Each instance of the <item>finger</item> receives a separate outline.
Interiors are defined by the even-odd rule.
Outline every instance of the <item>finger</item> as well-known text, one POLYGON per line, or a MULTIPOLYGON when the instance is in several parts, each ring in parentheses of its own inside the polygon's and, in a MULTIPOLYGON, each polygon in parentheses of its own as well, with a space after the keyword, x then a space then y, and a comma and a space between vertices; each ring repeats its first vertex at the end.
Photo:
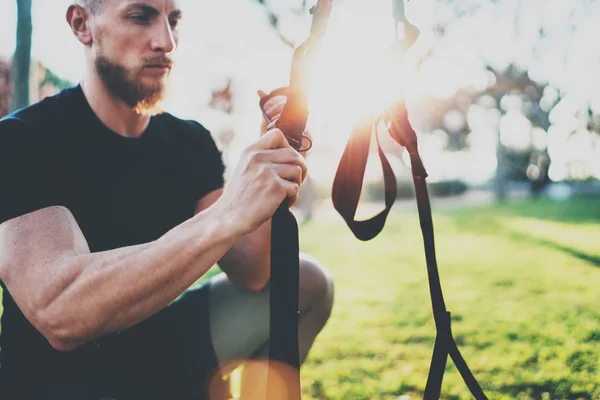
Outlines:
POLYGON ((266 132, 257 143, 257 149, 277 149, 282 148, 291 147, 283 133, 280 129, 275 128, 266 132))
POLYGON ((260 131, 260 135, 263 136, 267 131, 268 125, 267 121, 266 121, 263 119, 261 123, 260 131))
POLYGON ((280 183, 282 188, 284 189, 289 204, 287 205, 290 207, 294 205, 298 198, 299 194, 299 190, 300 186, 296 183, 281 179, 280 183))
MULTIPOLYGON (((287 97, 284 95, 277 95, 275 96, 270 98, 266 100, 262 107, 265 111, 279 104, 285 104, 287 101, 287 97)), ((261 90, 257 90, 257 94, 261 100, 264 96, 268 96, 268 94, 261 90)))
POLYGON ((272 150, 268 150, 264 153, 263 160, 271 162, 277 164, 281 164, 296 165, 301 169, 302 173, 302 178, 301 182, 303 182, 306 177, 308 168, 304 157, 291 147, 287 148, 284 148, 272 150))
POLYGON ((277 96, 277 97, 270 99, 264 104, 263 108, 267 111, 269 111, 274 108, 283 108, 283 106, 287 103, 287 99, 285 97, 281 96, 277 96))
POLYGON ((303 172, 301 167, 297 165, 283 164, 276 164, 274 168, 277 175, 281 178, 287 181, 295 183, 300 186, 303 181, 303 172))
POLYGON ((261 162, 264 162, 278 164, 297 164, 297 151, 290 147, 284 147, 286 148, 270 149, 261 150, 259 156, 261 162))
POLYGON ((296 160, 297 164, 301 169, 302 172, 301 177, 301 181, 302 183, 306 179, 308 167, 307 166, 306 161, 303 154, 297 153, 297 157, 296 160))
POLYGON ((288 101, 287 100, 286 96, 278 95, 266 100, 266 101, 264 105, 265 108, 269 108, 279 104, 284 104, 288 101))
POLYGON ((265 107, 265 113, 270 120, 272 120, 281 114, 285 105, 285 102, 280 102, 275 104, 268 106, 265 107))
POLYGON ((287 204, 288 208, 290 208, 294 206, 297 202, 299 198, 299 194, 298 194, 294 197, 288 197, 287 200, 287 204))

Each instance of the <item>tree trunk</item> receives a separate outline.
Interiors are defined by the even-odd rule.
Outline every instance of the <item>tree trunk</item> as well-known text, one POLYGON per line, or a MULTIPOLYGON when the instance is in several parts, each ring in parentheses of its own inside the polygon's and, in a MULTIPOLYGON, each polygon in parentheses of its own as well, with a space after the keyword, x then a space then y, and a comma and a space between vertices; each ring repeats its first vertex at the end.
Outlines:
POLYGON ((29 105, 30 81, 31 45, 32 41, 32 27, 31 8, 32 0, 17 0, 17 20, 16 43, 16 48, 13 60, 14 82, 13 109, 18 109, 29 105))
POLYGON ((497 202, 503 202, 507 197, 507 187, 508 183, 507 174, 508 174, 507 167, 505 150, 504 146, 501 142, 499 129, 498 129, 497 152, 496 151, 497 159, 497 163, 496 174, 494 182, 494 197, 497 202))

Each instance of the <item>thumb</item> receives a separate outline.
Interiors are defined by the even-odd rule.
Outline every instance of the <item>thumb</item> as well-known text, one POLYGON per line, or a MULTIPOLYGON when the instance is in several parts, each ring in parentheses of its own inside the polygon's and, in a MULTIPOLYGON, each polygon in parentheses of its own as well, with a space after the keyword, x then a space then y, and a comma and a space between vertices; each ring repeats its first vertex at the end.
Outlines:
POLYGON ((263 135, 261 139, 258 143, 258 147, 264 149, 276 149, 280 148, 291 147, 283 133, 280 129, 274 128, 263 135))
POLYGON ((258 93, 259 98, 261 98, 267 95, 264 91, 260 90, 257 90, 257 95, 258 93))

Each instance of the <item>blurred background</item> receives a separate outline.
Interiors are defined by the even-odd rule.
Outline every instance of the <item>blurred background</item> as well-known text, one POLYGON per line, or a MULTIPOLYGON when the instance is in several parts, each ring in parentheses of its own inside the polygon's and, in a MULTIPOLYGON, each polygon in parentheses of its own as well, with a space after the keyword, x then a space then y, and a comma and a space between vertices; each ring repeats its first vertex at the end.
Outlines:
MULTIPOLYGON (((310 158, 312 186, 317 199, 327 197, 338 161, 352 127, 359 117, 390 96, 391 82, 401 82, 409 102, 411 120, 418 133, 433 195, 460 195, 472 189, 483 189, 464 199, 486 201, 518 195, 568 196, 574 192, 596 190, 600 172, 600 47, 591 43, 600 33, 600 3, 592 0, 527 0, 416 0, 406 3, 406 15, 421 31, 421 36, 407 56, 407 68, 402 71, 390 70, 387 56, 394 37, 390 0, 336 0, 335 7, 319 58, 317 72, 311 88, 311 118, 308 124, 316 142, 310 158)), ((311 21, 306 0, 223 0, 216 2, 183 0, 186 15, 181 26, 181 41, 168 110, 183 117, 196 119, 208 127, 223 146, 227 163, 233 166, 241 149, 256 139, 261 116, 257 106, 256 89, 267 91, 287 84, 292 50, 306 37, 311 21)), ((78 81, 82 73, 82 50, 65 23, 65 10, 71 0, 0 1, 0 116, 15 108, 36 101, 78 81)), ((406 156, 400 147, 384 139, 384 146, 392 154, 403 197, 412 196, 406 156)), ((369 163, 365 196, 377 200, 381 195, 381 175, 377 162, 369 163)))
MULTIPOLYGON (((360 117, 389 103, 396 96, 405 95, 427 173, 438 236, 442 284, 455 302, 448 307, 462 309, 470 324, 455 322, 467 359, 494 398, 600 398, 600 319, 598 222, 600 218, 600 78, 600 0, 406 0, 406 15, 422 34, 406 55, 403 69, 391 69, 389 50, 394 38, 391 0, 336 0, 311 87, 311 114, 308 126, 315 142, 308 160, 311 175, 295 211, 307 225, 302 227, 303 247, 325 261, 336 274, 338 295, 333 317, 310 358, 302 381, 306 398, 410 398, 423 390, 433 337, 409 164, 405 150, 382 134, 381 140, 397 176, 399 192, 388 239, 389 247, 377 243, 375 249, 352 238, 331 205, 330 190, 337 165, 352 128, 360 117), (355 341, 345 335, 357 328, 365 335, 355 341), (366 265, 385 269, 365 276, 366 265), (396 262, 413 267, 410 273, 394 266, 396 262), (394 253, 400 240, 412 245, 394 253), (390 334, 390 326, 407 334, 390 334)), ((261 119, 256 90, 270 91, 288 83, 292 51, 309 33, 311 0, 181 0, 184 15, 168 111, 180 117, 196 119, 209 128, 224 150, 225 164, 234 166, 241 150, 258 138, 261 119)), ((70 0, 0 0, 0 116, 77 83, 83 73, 82 51, 64 19, 70 0)), ((373 147, 359 212, 364 217, 382 207, 383 180, 373 147)), ((456 371, 449 367, 446 398, 469 398, 456 371)))

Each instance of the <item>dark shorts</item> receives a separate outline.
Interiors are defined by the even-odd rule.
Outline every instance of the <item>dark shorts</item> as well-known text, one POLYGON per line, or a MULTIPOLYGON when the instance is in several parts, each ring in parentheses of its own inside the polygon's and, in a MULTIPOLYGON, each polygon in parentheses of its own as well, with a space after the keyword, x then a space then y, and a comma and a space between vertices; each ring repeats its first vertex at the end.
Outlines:
MULTIPOLYGON (((0 377, 0 400, 96 400, 105 399, 128 400, 200 400, 208 398, 209 380, 219 381, 219 365, 226 370, 231 361, 266 356, 268 348, 269 326, 269 286, 258 293, 237 288, 222 273, 187 291, 176 301, 155 315, 135 326, 118 334, 112 334, 89 343, 71 352, 63 353, 52 352, 53 359, 41 357, 32 349, 27 350, 28 360, 21 359, 21 368, 11 374, 6 368, 0 377)), ((226 388, 211 384, 211 394, 226 388)), ((218 398, 227 393, 218 392, 218 398)))
POLYGON ((102 399, 131 400, 165 400, 169 399, 186 400, 207 398, 208 382, 217 369, 217 360, 212 344, 209 320, 209 283, 198 289, 188 292, 175 302, 150 318, 135 326, 118 334, 112 334, 90 343, 75 351, 80 353, 82 358, 81 366, 87 371, 73 371, 73 378, 60 383, 54 382, 47 388, 36 388, 36 395, 23 395, 33 389, 25 382, 12 382, 11 396, 5 391, 0 394, 0 398, 7 400, 33 399, 38 400, 98 400, 102 399), (94 360, 89 363, 82 360, 94 360))

